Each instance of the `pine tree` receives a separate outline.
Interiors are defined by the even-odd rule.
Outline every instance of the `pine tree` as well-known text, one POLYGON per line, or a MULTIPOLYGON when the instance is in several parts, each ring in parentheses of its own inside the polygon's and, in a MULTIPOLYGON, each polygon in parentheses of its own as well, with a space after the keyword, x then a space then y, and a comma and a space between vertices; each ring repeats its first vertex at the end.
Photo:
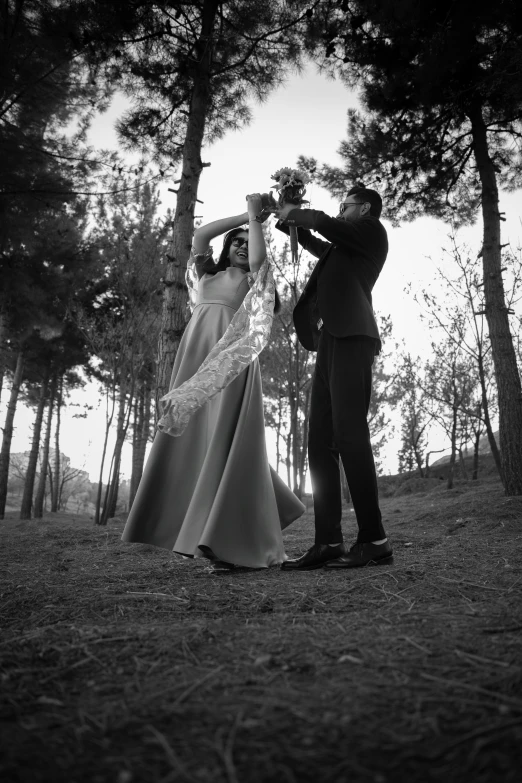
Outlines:
MULTIPOLYGON (((124 188, 121 193, 99 198, 95 225, 88 238, 97 249, 99 270, 88 291, 77 297, 72 310, 73 319, 84 336, 92 357, 92 372, 105 388, 109 407, 104 441, 107 446, 110 426, 116 421, 116 441, 109 474, 105 499, 101 508, 102 479, 104 472, 105 448, 100 469, 99 493, 95 513, 95 523, 105 524, 116 508, 118 494, 122 451, 136 399, 149 400, 148 409, 143 411, 141 420, 135 423, 139 431, 135 433, 134 445, 141 455, 139 464, 143 465, 143 456, 149 433, 150 399, 155 380, 157 343, 160 321, 160 305, 158 287, 171 219, 170 213, 160 219, 157 214, 159 203, 158 194, 145 183, 139 190, 124 188)), ((142 474, 133 473, 133 492, 142 474)), ((136 461, 133 470, 139 470, 136 461)))
MULTIPOLYGON (((287 3, 280 0, 234 0, 228 2, 206 0, 196 3, 168 0, 155 4, 138 0, 132 4, 118 2, 97 8, 90 40, 97 40, 92 62, 103 61, 107 81, 120 86, 132 100, 133 106, 118 125, 122 142, 129 148, 145 151, 152 147, 161 173, 166 173, 170 164, 180 168, 171 248, 168 253, 164 287, 162 325, 159 347, 159 396, 166 392, 173 361, 187 321, 187 295, 185 273, 191 245, 201 172, 206 165, 201 158, 203 144, 211 143, 229 131, 242 127, 250 118, 249 100, 264 100, 271 89, 281 84, 289 68, 301 62, 302 46, 299 30, 310 2, 287 3)), ((230 171, 244 162, 230 161, 230 171)))
POLYGON ((483 267, 484 303, 498 388, 500 419, 500 447, 504 488, 508 495, 522 494, 522 388, 517 366, 502 276, 501 214, 498 187, 513 188, 522 186, 521 148, 522 134, 522 27, 517 0, 504 0, 494 4, 480 0, 454 2, 420 3, 409 0, 347 0, 340 5, 325 1, 309 24, 309 47, 324 56, 326 67, 360 88, 364 112, 348 112, 348 137, 339 150, 346 163, 343 170, 325 166, 320 169, 320 180, 335 194, 345 193, 347 185, 359 181, 382 192, 388 216, 395 220, 412 219, 424 213, 458 223, 473 221, 480 209, 483 222, 483 267))

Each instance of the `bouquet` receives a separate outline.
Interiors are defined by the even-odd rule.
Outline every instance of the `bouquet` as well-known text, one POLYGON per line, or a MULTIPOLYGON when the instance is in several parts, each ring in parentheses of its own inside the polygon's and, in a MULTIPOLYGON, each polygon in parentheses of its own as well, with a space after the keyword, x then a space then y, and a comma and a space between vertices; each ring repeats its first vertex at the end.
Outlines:
MULTIPOLYGON (((281 208, 285 204, 293 204, 297 205, 307 203, 303 198, 306 192, 306 186, 310 181, 310 177, 306 172, 296 169, 285 167, 276 171, 271 177, 277 183, 271 187, 278 191, 278 203, 281 208)), ((290 245, 293 263, 297 262, 298 253, 297 230, 294 226, 290 226, 290 245)))

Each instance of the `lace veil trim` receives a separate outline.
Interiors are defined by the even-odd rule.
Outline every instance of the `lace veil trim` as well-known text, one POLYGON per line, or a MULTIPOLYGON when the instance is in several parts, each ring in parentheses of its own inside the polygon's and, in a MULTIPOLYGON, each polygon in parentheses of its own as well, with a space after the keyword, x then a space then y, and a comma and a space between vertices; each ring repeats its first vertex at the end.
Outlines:
MULTIPOLYGON (((275 293, 273 272, 266 258, 257 274, 248 273, 249 283, 251 287, 224 334, 208 355, 196 373, 177 388, 173 389, 160 399, 162 415, 158 423, 158 430, 175 437, 183 433, 194 413, 238 377, 240 373, 252 363, 266 346, 272 328, 275 293)), ((186 278, 191 310, 195 308, 198 284, 196 257, 206 259, 213 255, 210 247, 205 253, 196 255, 192 252, 188 262, 186 278)))

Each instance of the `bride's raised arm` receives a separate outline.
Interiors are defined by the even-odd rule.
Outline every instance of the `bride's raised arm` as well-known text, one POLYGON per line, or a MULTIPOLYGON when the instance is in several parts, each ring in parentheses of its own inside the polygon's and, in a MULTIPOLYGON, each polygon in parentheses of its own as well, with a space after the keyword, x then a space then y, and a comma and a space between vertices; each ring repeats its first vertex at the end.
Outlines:
POLYGON ((248 255, 250 271, 254 274, 258 272, 266 257, 266 247, 263 233, 259 217, 262 211, 262 196, 258 192, 247 196, 249 228, 249 250, 248 255))
POLYGON ((222 218, 197 228, 194 233, 193 242, 194 254, 202 254, 206 252, 212 239, 244 224, 248 222, 249 218, 248 212, 234 216, 222 218))

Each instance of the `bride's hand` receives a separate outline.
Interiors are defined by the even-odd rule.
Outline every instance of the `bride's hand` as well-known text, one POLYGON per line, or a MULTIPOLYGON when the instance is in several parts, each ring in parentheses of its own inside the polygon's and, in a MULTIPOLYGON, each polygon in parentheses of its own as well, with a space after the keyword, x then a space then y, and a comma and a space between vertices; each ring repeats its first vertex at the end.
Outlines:
POLYGON ((256 194, 258 193, 247 196, 247 200, 250 204, 250 199, 260 199, 259 206, 256 213, 253 215, 249 214, 249 218, 256 218, 259 222, 264 223, 271 215, 277 211, 278 207, 277 203, 274 198, 272 193, 256 194))
POLYGON ((262 210, 262 199, 261 194, 257 193, 253 193, 246 196, 248 211, 249 219, 253 219, 257 218, 260 214, 262 210))

